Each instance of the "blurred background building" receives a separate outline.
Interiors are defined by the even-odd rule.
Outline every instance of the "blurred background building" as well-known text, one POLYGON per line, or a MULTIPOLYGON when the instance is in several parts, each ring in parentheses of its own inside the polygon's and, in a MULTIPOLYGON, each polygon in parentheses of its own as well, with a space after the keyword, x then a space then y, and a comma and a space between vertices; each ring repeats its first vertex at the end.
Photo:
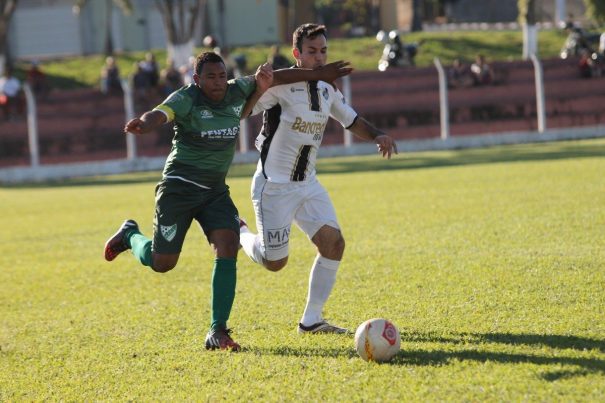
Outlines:
MULTIPOLYGON (((199 0, 202 5, 199 10, 197 32, 194 36, 195 45, 200 46, 205 34, 218 38, 220 45, 228 47, 264 43, 290 43, 292 30, 301 23, 314 21, 326 24, 332 37, 373 35, 380 29, 387 30, 398 29, 404 31, 422 29, 422 24, 462 23, 467 22, 511 22, 517 19, 517 0, 286 0, 199 0)), ((162 16, 152 0, 131 0, 132 12, 127 15, 111 0, 86 1, 80 9, 74 0, 20 0, 9 25, 8 36, 9 48, 15 58, 47 57, 104 53, 107 32, 109 26, 114 49, 120 51, 146 50, 166 47, 166 36, 162 16)), ((556 22, 556 0, 539 0, 538 5, 538 20, 556 22)), ((566 13, 581 17, 585 10, 582 0, 564 0, 566 13)))

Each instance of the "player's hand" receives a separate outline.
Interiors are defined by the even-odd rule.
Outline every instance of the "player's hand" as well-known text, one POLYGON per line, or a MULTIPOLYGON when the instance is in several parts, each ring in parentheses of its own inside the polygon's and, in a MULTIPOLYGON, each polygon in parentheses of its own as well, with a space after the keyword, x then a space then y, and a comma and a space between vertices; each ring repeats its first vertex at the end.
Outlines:
POLYGON ((126 123, 124 130, 125 134, 130 133, 138 135, 145 133, 147 131, 146 128, 145 122, 144 122, 139 118, 135 118, 126 123))
POLYGON ((257 91, 264 93, 268 89, 270 88, 273 82, 273 69, 270 63, 265 63, 258 67, 255 76, 257 91))
POLYGON ((351 74, 353 70, 349 62, 343 61, 336 61, 314 69, 318 72, 319 76, 318 80, 324 81, 330 83, 341 77, 351 74))
POLYGON ((392 154, 398 154, 397 146, 394 140, 390 136, 386 135, 380 135, 375 138, 375 141, 378 147, 379 152, 381 153, 383 157, 390 159, 392 154))

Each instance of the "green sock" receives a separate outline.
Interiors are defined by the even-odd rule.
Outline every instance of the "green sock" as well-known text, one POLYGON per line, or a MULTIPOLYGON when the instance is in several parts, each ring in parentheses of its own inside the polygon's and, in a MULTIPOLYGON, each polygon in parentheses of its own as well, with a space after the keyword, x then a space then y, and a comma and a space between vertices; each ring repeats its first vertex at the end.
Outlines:
POLYGON ((152 261, 152 250, 151 252, 152 241, 139 232, 133 232, 126 234, 126 242, 131 246, 132 252, 136 259, 140 261, 143 265, 151 267, 152 261))
POLYGON ((213 270, 212 285, 212 319, 211 328, 214 329, 218 327, 226 327, 230 314, 235 296, 236 282, 236 258, 216 258, 213 270))

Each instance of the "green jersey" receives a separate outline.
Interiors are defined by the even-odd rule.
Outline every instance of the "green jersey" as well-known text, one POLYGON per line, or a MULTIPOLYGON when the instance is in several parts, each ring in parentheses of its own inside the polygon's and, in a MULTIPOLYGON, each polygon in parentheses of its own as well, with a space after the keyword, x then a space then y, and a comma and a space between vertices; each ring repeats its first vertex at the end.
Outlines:
POLYGON ((224 186, 227 173, 234 156, 236 143, 240 129, 240 115, 247 98, 256 88, 255 78, 250 76, 229 81, 225 96, 221 102, 214 102, 207 98, 194 83, 176 91, 154 109, 163 112, 169 122, 174 121, 174 136, 171 150, 164 167, 163 178, 180 180, 194 184, 203 188, 218 188, 224 186))

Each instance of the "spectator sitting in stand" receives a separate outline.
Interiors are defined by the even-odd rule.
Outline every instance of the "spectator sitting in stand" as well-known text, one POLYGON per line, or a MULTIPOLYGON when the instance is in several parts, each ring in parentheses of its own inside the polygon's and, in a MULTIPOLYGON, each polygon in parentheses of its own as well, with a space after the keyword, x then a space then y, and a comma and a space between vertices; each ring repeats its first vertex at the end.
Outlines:
POLYGON ((279 45, 273 45, 271 47, 267 62, 271 63, 273 69, 276 70, 290 67, 294 64, 286 57, 280 53, 280 49, 279 45))
POLYGON ((476 58, 475 62, 471 66, 471 74, 473 81, 475 85, 487 85, 492 83, 494 78, 493 72, 491 68, 487 63, 484 55, 480 54, 476 58))
POLYGON ((180 66, 179 71, 181 75, 182 79, 184 85, 188 85, 193 83, 193 77, 195 65, 196 58, 194 56, 190 56, 187 64, 180 66))
POLYGON ((121 86, 119 70, 113 57, 109 56, 105 59, 105 63, 101 70, 101 92, 105 94, 120 94, 122 90, 121 86))
POLYGON ((473 78, 470 74, 469 68, 460 61, 460 59, 455 59, 453 62, 451 67, 448 71, 448 85, 450 88, 467 87, 473 85, 473 78))
POLYGON ((211 49, 215 53, 219 55, 223 59, 225 66, 227 70, 227 78, 228 80, 236 78, 241 76, 241 72, 238 65, 230 55, 229 49, 220 47, 217 39, 211 35, 207 35, 203 40, 203 46, 211 49))
POLYGON ((134 65, 134 71, 130 78, 130 82, 134 97, 135 111, 138 113, 149 109, 149 98, 151 85, 149 76, 143 67, 143 62, 136 62, 134 65))
POLYGON ((161 71, 160 77, 160 81, 162 96, 166 97, 173 92, 180 88, 184 85, 182 76, 179 71, 175 68, 173 60, 171 58, 167 58, 166 68, 161 71))
POLYGON ((13 76, 11 68, 7 68, 3 77, 0 77, 0 105, 3 110, 5 119, 7 120, 12 119, 19 115, 23 115, 23 108, 24 100, 22 94, 20 81, 15 77, 13 76))
POLYGON ((228 48, 224 48, 214 47, 215 51, 223 60, 227 70, 227 79, 229 80, 241 77, 241 72, 238 67, 234 60, 231 56, 228 48))
POLYGON ((146 53, 145 60, 141 63, 141 67, 144 73, 148 76, 149 85, 153 88, 157 88, 159 81, 159 69, 155 59, 155 56, 151 53, 146 53))
POLYGON ((44 100, 48 94, 49 88, 45 74, 40 68, 38 62, 34 61, 31 64, 30 68, 27 72, 27 81, 35 95, 44 100))

